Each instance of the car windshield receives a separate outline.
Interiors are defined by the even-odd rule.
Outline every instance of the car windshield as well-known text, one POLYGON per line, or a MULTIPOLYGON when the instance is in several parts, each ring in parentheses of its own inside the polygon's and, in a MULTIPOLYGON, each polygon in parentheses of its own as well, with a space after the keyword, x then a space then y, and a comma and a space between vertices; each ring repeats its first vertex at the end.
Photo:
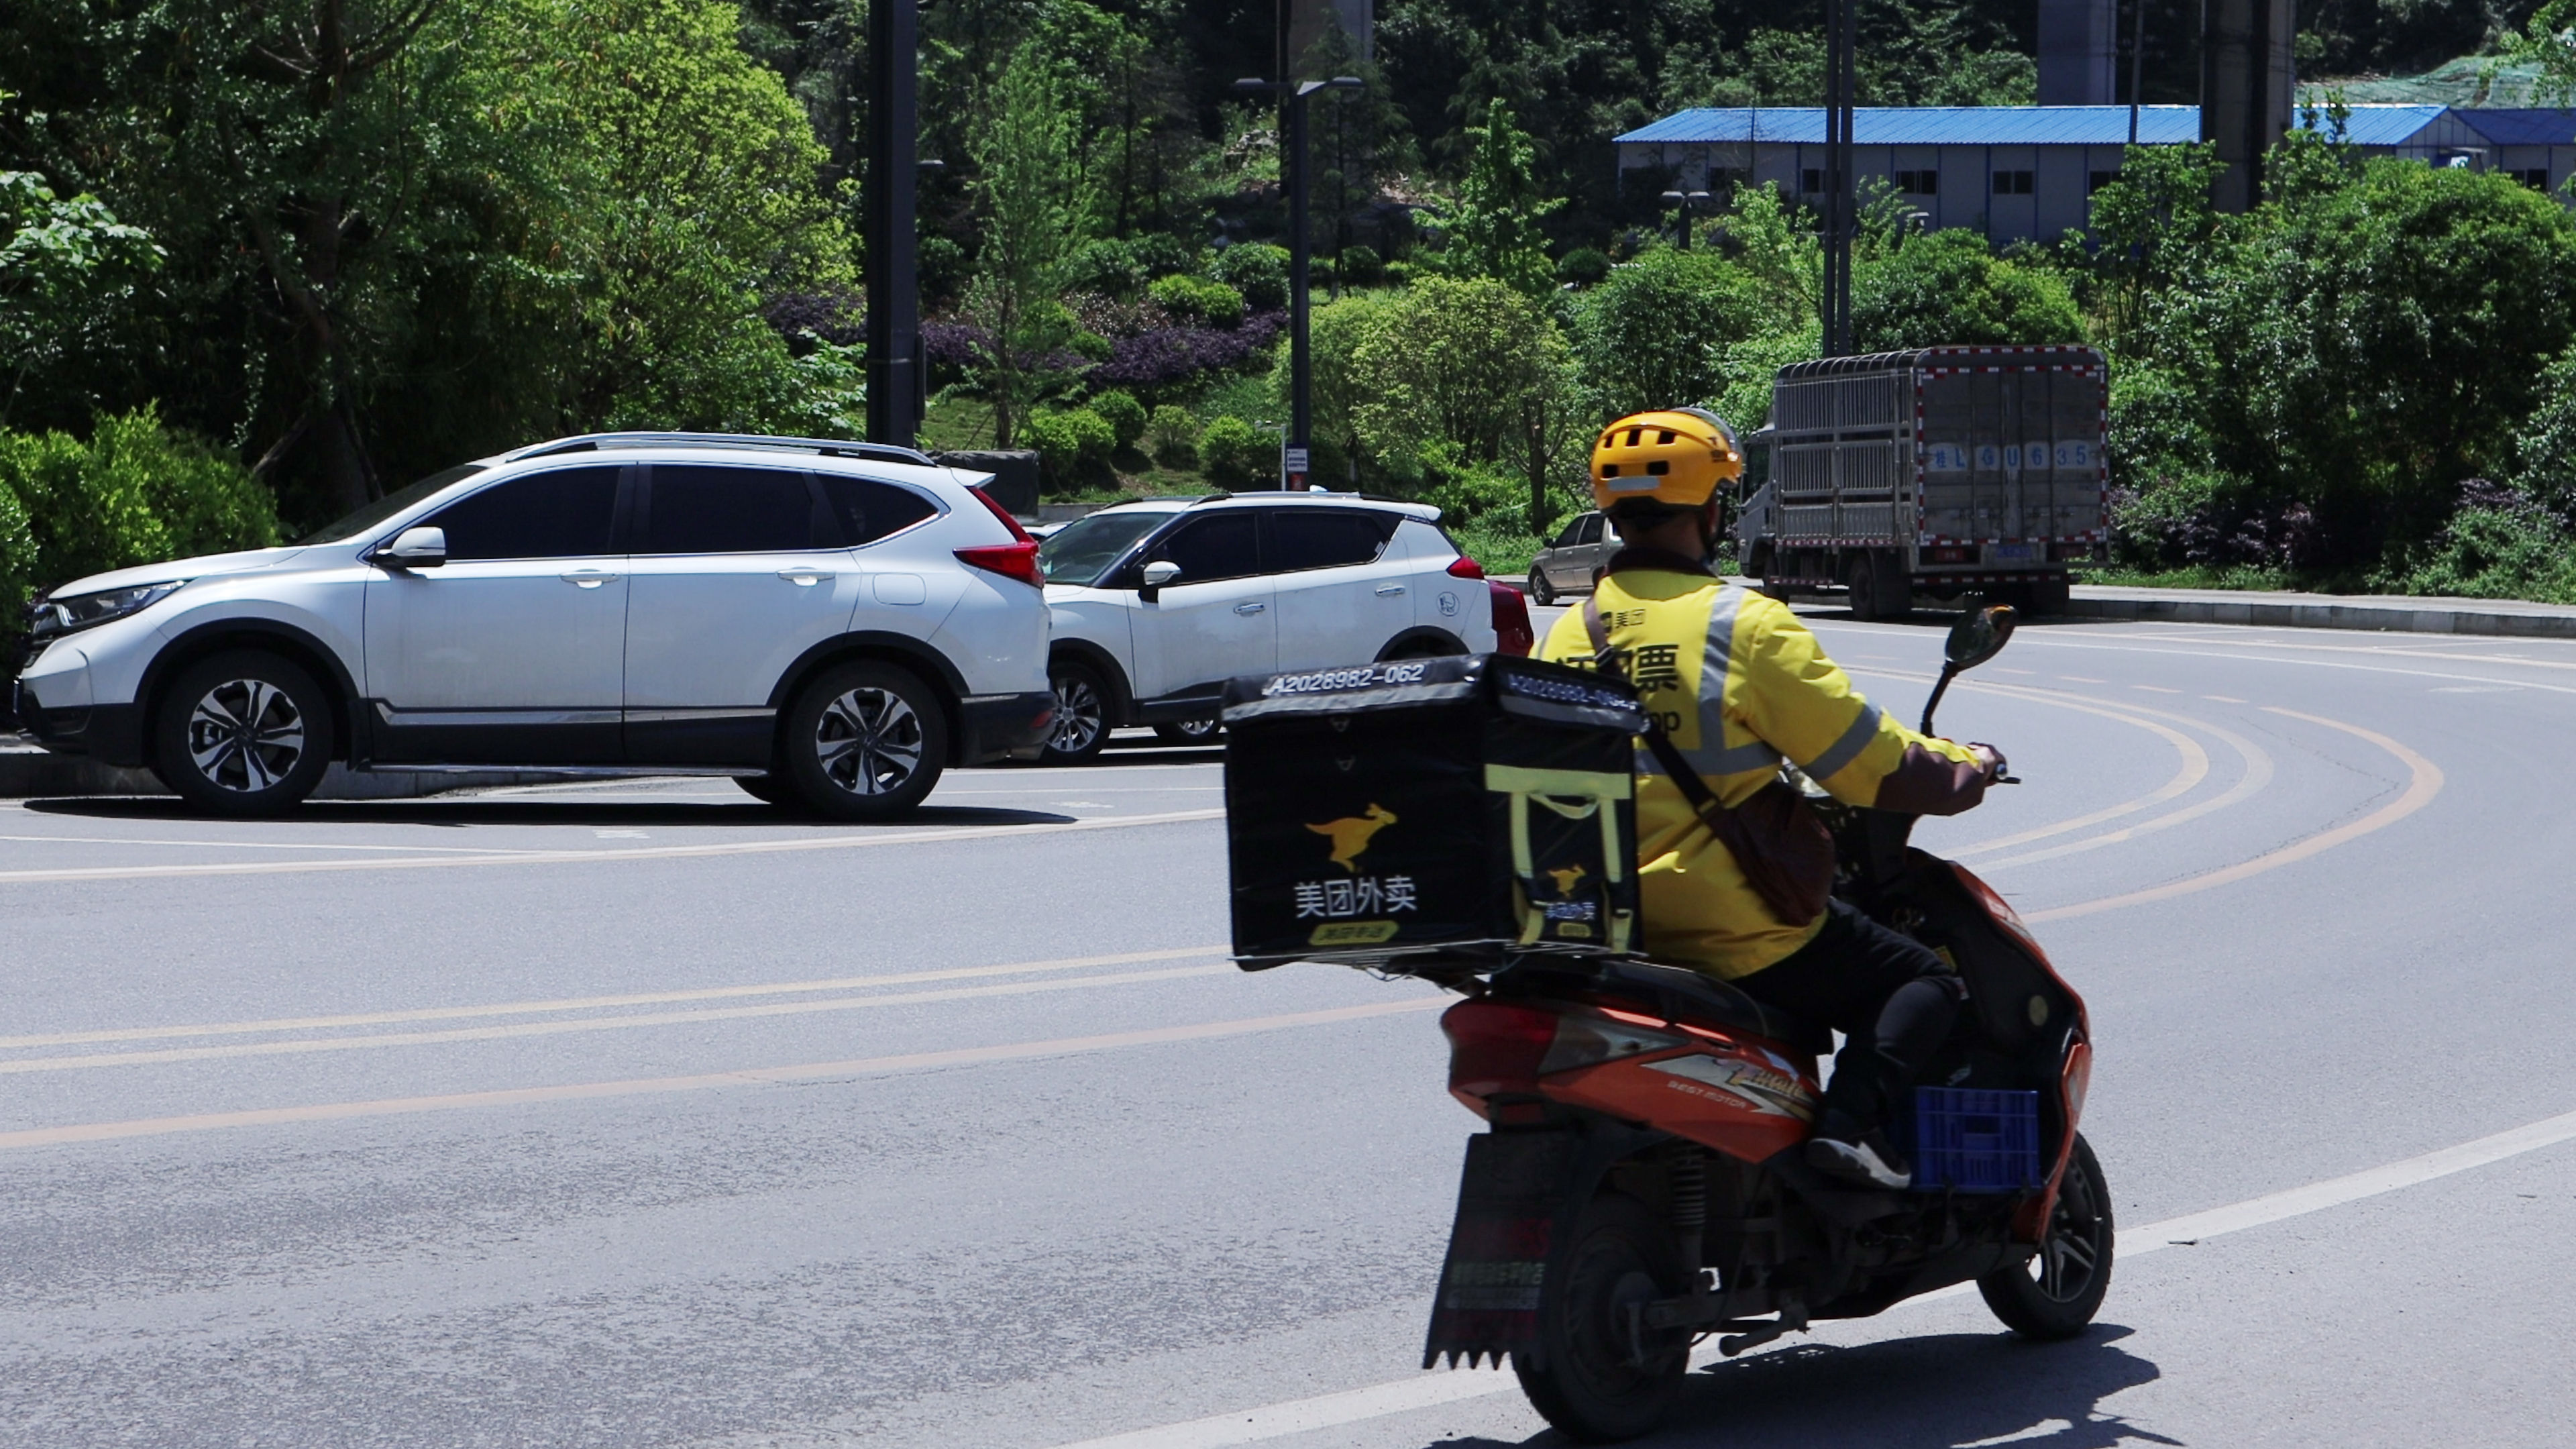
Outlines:
POLYGON ((1138 541, 1173 516, 1163 511, 1114 510, 1092 514, 1067 526, 1046 539, 1039 551, 1039 562, 1048 582, 1093 586, 1138 541))
POLYGON ((378 525, 449 486, 484 470, 486 464, 466 463, 435 473, 347 515, 318 531, 297 541, 300 547, 345 541, 367 533, 378 525))

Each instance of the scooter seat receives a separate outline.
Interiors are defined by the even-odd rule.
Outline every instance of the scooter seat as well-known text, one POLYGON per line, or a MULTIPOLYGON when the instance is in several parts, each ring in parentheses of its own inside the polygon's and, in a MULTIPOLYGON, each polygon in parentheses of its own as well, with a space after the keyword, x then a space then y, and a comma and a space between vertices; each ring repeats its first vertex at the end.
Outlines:
POLYGON ((1763 1003, 1723 980, 1686 968, 1627 960, 1607 960, 1587 963, 1584 985, 1593 990, 1630 999, 1668 1019, 1759 1036, 1813 1056, 1831 1051, 1831 1035, 1826 1028, 1763 1003))

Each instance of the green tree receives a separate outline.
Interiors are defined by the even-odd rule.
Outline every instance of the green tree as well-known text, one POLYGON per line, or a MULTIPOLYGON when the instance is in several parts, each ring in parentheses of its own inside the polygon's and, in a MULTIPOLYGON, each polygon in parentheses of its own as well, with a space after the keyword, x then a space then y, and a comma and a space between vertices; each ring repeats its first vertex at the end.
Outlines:
POLYGON ((1473 147, 1470 163, 1445 222, 1446 241, 1440 255, 1440 269, 1460 277, 1491 277, 1530 297, 1553 292, 1555 281, 1539 220, 1562 205, 1562 199, 1542 197, 1533 173, 1531 139, 1514 125, 1510 108, 1498 97, 1488 106, 1484 126, 1468 128, 1473 147))
POLYGON ((2084 340, 2082 319, 2066 281, 2058 274, 1996 257, 1983 236, 1967 229, 1951 229, 1911 237, 1881 256, 1856 263, 1853 278, 1853 330, 1860 351, 1871 352, 1952 344, 1983 345, 2074 343, 2084 340))
POLYGON ((59 366, 70 351, 98 340, 136 281, 159 267, 163 253, 143 230, 122 224, 92 195, 60 199, 44 178, 35 173, 0 171, 0 353, 12 370, 0 394, 0 424, 31 373, 59 366))
POLYGON ((983 230, 982 249, 963 309, 983 332, 983 389, 994 410, 996 447, 1012 447, 1015 427, 1037 397, 1042 378, 1035 370, 1043 354, 1069 343, 1075 323, 1058 301, 1068 261, 1082 243, 1094 196, 1083 170, 1083 135, 1065 80, 1036 48, 1024 45, 990 90, 985 117, 972 133, 970 148, 978 172, 971 189, 983 230))
POLYGON ((1573 343, 1585 377, 1607 414, 1701 404, 1722 388, 1724 349, 1768 329, 1759 281, 1715 251, 1659 248, 1612 270, 1573 307, 1573 343))
POLYGON ((1349 426, 1365 448, 1398 474, 1425 469, 1497 467, 1520 474, 1528 488, 1533 521, 1551 512, 1547 482, 1577 455, 1597 414, 1582 393, 1570 346, 1544 306, 1496 279, 1427 277, 1361 315, 1364 323, 1351 343, 1349 426))

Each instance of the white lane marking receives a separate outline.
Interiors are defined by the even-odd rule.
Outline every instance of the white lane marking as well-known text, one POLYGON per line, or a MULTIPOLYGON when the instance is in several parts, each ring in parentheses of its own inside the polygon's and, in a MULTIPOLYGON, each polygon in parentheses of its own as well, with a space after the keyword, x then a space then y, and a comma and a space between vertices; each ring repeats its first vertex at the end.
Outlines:
POLYGON ((594 829, 595 838, 606 839, 645 839, 650 838, 647 831, 632 829, 594 829))
MULTIPOLYGON (((2159 1251, 2180 1241, 2206 1239, 2352 1203, 2576 1139, 2576 1113, 2568 1113, 2472 1142, 2311 1185, 2119 1232, 2114 1262, 2159 1251)), ((1221 1449, 1436 1407, 1517 1389, 1516 1377, 1499 1369, 1433 1371, 1417 1377, 1064 1445, 1058 1449, 1221 1449)), ((1898 1307, 1958 1296, 1974 1288, 1965 1283, 1903 1302, 1898 1307)), ((1714 1343, 1692 1354, 1695 1367, 1720 1357, 1714 1343)))
POLYGON ((2185 692, 2180 690, 2153 685, 2133 683, 2130 687, 2138 690, 2176 696, 2185 692))
POLYGON ((2059 678, 2064 681, 2088 684, 2105 684, 2111 682, 2106 680, 2084 676, 2060 675, 2059 678))
MULTIPOLYGON (((1162 794, 1193 792, 1222 792, 1223 785, 1178 784, 1159 786, 1099 786, 1086 784, 1086 793, 1139 793, 1162 794)), ((940 790, 934 798, 944 798, 957 795, 1025 795, 1036 792, 1032 786, 1030 789, 976 789, 940 790)))
POLYGON ((0 1132, 0 1150, 238 1128, 726 1088, 768 1083, 788 1083, 883 1075, 1238 1036, 1295 1027, 1330 1024, 1425 1010, 1450 1004, 1445 993, 1434 997, 1098 1035, 676 1077, 623 1080, 92 1123, 0 1132))
POLYGON ((2510 692, 2520 692, 2525 686, 2518 684, 2496 684, 2494 685, 2472 686, 2453 685, 2432 687, 2428 692, 2438 694, 2480 694, 2510 692))
POLYGON ((79 1031, 0 1037, 0 1049, 10 1049, 294 1031, 653 1005, 873 988, 1184 959, 1227 956, 1228 946, 1212 945, 1012 963, 938 969, 886 975, 856 976, 474 1005, 212 1023, 79 1031))
POLYGON ((2389 826, 2429 804, 2443 787, 2445 776, 2431 761, 2389 737, 2350 724, 2267 705, 2264 711, 2338 730, 2366 740, 2396 756, 2410 771, 2409 783, 2396 800, 2359 820, 2310 836, 2235 865, 2151 888, 2023 914, 2026 921, 2038 922, 2092 914, 2101 911, 2164 900, 2237 882, 2301 860, 2389 826))
POLYGON ((348 844, 313 842, 247 842, 243 841, 34 835, 0 835, 0 842, 39 843, 53 845, 107 845, 256 850, 331 850, 386 853, 509 854, 540 853, 536 850, 495 847, 444 847, 425 845, 348 844))
MULTIPOLYGON (((1978 869, 1992 870, 2053 859, 2139 838, 2204 816, 2239 803, 2268 787, 2274 776, 2274 764, 2268 752, 2239 735, 2207 721, 2189 721, 2219 737, 2238 754, 2243 767, 2235 783, 2219 795, 2105 834, 1982 863, 1978 869)), ((2165 716, 2179 721, 2183 716, 2165 716)), ((2010 687, 1984 686, 1991 689, 2010 687)))
POLYGON ((2068 649, 2185 658, 2203 658, 2235 663, 2295 664, 2300 666, 2484 684, 2519 683, 2520 687, 2576 695, 2576 685, 2553 684, 2534 681, 2504 681, 2489 677, 2300 657, 2287 653, 2257 659, 2236 653, 2165 648, 2141 649, 2123 645, 2048 638, 2032 638, 2033 645, 2068 649))
POLYGON ((2248 702, 2244 699, 2228 696, 2212 694, 2204 694, 2201 698, 2211 701, 2237 705, 2242 705, 2248 702))
POLYGON ((0 1075, 166 1064, 204 1060, 280 1056, 464 1042, 499 1040, 837 1012, 1068 991, 1235 973, 1231 963, 819 1000, 422 1031, 120 1052, 0 1061, 0 1075))
POLYGON ((225 863, 0 871, 0 884, 71 882, 175 877, 417 869, 497 865, 578 864, 831 850, 1045 835, 1064 832, 1222 819, 1224 810, 1210 809, 1121 818, 1007 826, 892 829, 866 835, 597 850, 550 850, 453 856, 231 864, 225 863))

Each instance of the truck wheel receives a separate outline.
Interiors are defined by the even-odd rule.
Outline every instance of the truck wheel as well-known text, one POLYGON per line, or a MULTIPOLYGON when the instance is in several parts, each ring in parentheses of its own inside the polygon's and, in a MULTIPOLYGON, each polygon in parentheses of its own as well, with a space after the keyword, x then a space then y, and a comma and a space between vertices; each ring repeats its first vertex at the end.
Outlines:
POLYGON ((1879 572, 1865 554, 1852 557, 1847 566, 1845 577, 1851 614, 1854 619, 1863 622, 1874 622, 1881 617, 1879 572))
POLYGON ((310 673, 284 658, 256 649, 218 653, 185 668, 166 690, 152 727, 155 774, 191 806, 212 814, 236 817, 269 815, 288 810, 311 794, 324 776, 335 745, 330 697, 310 673))
POLYGON ((1686 1331, 1645 1329, 1637 1323, 1633 1310, 1657 1299, 1681 1296, 1688 1287, 1669 1225, 1634 1197, 1608 1192, 1586 1206, 1573 1225, 1569 1248, 1548 1268, 1539 1293, 1537 1353, 1514 1353, 1513 1366, 1527 1397, 1552 1426, 1580 1443, 1604 1443, 1634 1438, 1655 1428, 1677 1396, 1687 1375, 1691 1337, 1686 1331))
POLYGON ((2071 579, 2061 575, 2036 581, 2026 587, 2030 613, 2034 616, 2060 615, 2065 612, 2071 597, 2071 579))
POLYGON ((1871 556, 1876 585, 1875 598, 1880 617, 1887 619, 1904 619, 1910 615, 1913 607, 1909 575, 1901 552, 1890 551, 1871 556))

